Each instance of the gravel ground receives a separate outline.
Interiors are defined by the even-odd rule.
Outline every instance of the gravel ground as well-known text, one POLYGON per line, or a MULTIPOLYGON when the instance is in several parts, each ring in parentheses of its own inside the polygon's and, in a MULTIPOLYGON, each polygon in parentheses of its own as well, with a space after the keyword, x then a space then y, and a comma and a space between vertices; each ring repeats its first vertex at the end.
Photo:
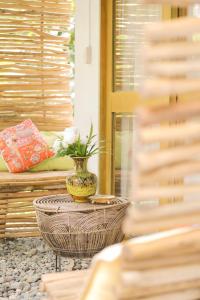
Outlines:
MULTIPOLYGON (((6 240, 6 242, 0 240, 0 299, 4 300, 8 299, 13 300, 35 300, 44 299, 44 295, 39 292, 39 286, 41 279, 41 275, 46 273, 55 272, 55 256, 46 244, 39 238, 19 238, 21 239, 6 240)), ((88 268, 91 259, 82 259, 62 258, 62 270, 75 270, 88 268)))

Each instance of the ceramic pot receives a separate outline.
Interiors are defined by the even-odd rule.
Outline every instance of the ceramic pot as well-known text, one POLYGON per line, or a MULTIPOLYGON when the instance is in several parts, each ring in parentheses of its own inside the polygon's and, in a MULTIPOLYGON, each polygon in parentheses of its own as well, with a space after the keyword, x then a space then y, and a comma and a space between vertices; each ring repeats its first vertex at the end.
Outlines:
POLYGON ((75 163, 76 170, 75 170, 74 174, 70 175, 66 178, 66 184, 68 192, 73 198, 75 201, 80 203, 85 202, 89 202, 88 197, 93 195, 96 193, 97 183, 97 179, 96 175, 92 173, 87 170, 87 166, 88 158, 86 157, 72 157, 75 163))

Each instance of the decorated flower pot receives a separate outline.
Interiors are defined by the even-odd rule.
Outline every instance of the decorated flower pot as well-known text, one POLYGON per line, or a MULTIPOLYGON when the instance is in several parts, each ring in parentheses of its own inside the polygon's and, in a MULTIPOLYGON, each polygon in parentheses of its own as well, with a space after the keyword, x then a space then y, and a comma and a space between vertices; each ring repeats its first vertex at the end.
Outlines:
POLYGON ((72 157, 75 163, 76 169, 76 171, 71 175, 66 178, 66 184, 68 192, 73 198, 76 202, 88 202, 88 197, 93 195, 96 193, 97 183, 97 179, 96 175, 92 173, 87 170, 87 166, 88 158, 86 157, 72 157))

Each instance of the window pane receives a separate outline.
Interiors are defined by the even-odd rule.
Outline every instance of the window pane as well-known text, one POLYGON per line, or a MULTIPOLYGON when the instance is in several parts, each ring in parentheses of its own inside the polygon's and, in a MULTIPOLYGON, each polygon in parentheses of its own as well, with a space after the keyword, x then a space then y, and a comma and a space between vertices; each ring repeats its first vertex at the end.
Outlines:
POLYGON ((138 87, 139 83, 142 78, 142 66, 139 58, 141 54, 140 50, 144 45, 144 26, 149 23, 157 21, 161 19, 162 13, 161 6, 157 5, 145 5, 139 4, 140 0, 114 0, 114 69, 114 76, 113 91, 127 91, 134 90, 138 87))
MULTIPOLYGON (((115 195, 127 198, 131 201, 135 201, 132 197, 133 179, 133 173, 134 169, 133 156, 135 150, 134 146, 133 139, 135 133, 135 127, 136 117, 134 114, 126 113, 114 113, 113 132, 113 141, 114 139, 113 154, 114 159, 113 162, 113 191, 115 195)), ((154 198, 150 198, 147 200, 138 202, 138 206, 143 206, 156 207, 159 203, 159 199, 154 198)), ((160 148, 160 144, 157 143, 147 144, 146 149, 143 144, 143 151, 144 149, 151 155, 151 151, 155 151, 160 148)), ((158 185, 156 181, 155 186, 158 185)))
POLYGON ((130 177, 132 166, 131 160, 132 156, 131 150, 132 148, 132 122, 133 116, 127 113, 121 114, 114 114, 114 125, 115 131, 113 132, 114 138, 114 147, 113 151, 114 157, 114 164, 113 168, 114 172, 114 191, 115 195, 120 196, 128 197, 129 191, 130 181, 130 177))
POLYGON ((194 5, 190 5, 189 9, 188 12, 189 10, 189 15, 192 16, 196 17, 200 17, 200 4, 196 4, 194 5))

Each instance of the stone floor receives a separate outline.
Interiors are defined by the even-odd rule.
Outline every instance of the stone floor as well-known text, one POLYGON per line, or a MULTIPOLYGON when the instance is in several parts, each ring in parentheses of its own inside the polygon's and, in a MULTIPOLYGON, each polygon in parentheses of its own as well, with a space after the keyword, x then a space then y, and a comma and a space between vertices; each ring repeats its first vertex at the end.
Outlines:
MULTIPOLYGON (((46 244, 39 238, 23 238, 19 239, 15 239, 6 241, 0 240, 0 299, 4 300, 8 299, 13 300, 35 300, 44 299, 44 295, 39 292, 39 286, 41 279, 41 275, 46 273, 55 272, 55 256, 46 244)), ((62 270, 75 270, 88 268, 91 259, 82 259, 62 258, 62 270)))

